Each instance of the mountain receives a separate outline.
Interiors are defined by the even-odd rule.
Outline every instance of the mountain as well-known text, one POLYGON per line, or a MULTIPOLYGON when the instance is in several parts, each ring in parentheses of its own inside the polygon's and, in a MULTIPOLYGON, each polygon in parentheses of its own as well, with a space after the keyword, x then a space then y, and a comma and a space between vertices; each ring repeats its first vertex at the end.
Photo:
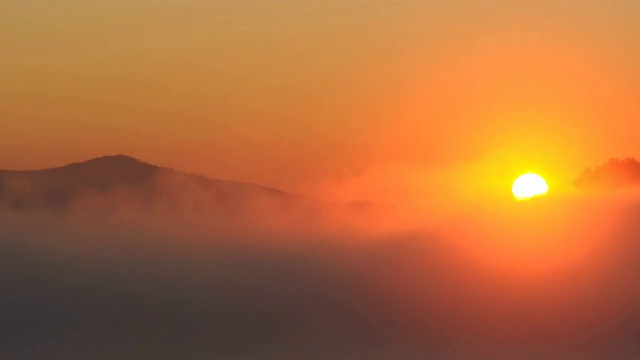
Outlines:
POLYGON ((16 171, 0 170, 0 207, 15 210, 35 209, 40 210, 97 209, 101 210, 134 209, 149 211, 160 210, 187 210, 200 211, 213 210, 229 212, 236 211, 258 204, 291 202, 296 200, 297 196, 263 186, 235 181, 217 180, 148 164, 128 156, 119 155, 102 157, 51 169, 28 171, 16 171))
POLYGON ((594 168, 588 168, 583 171, 574 182, 574 186, 585 188, 614 189, 640 185, 640 162, 633 158, 620 159, 612 158, 602 165, 594 168))

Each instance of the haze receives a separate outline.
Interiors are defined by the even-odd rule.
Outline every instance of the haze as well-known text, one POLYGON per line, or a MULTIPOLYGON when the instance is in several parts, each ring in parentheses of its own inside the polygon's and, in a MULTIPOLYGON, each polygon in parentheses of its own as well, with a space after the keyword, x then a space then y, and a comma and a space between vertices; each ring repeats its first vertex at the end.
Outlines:
POLYGON ((640 1, 500 1, 328 0, 323 1, 201 0, 78 1, 3 0, 0 9, 0 268, 0 322, 11 325, 0 333, 0 356, 4 359, 67 358, 322 359, 639 358, 638 219, 640 158, 640 1), (516 203, 511 192, 514 179, 525 173, 537 173, 548 182, 548 195, 516 203))
POLYGON ((4 50, 0 62, 0 114, 2 121, 0 168, 42 168, 109 154, 124 153, 156 163, 213 177, 250 181, 289 190, 347 196, 394 198, 438 187, 436 191, 474 196, 496 186, 493 173, 510 179, 527 166, 564 181, 583 168, 611 157, 632 155, 639 150, 633 134, 637 131, 640 51, 637 2, 563 1, 490 2, 459 1, 433 2, 411 1, 180 1, 148 0, 135 2, 7 0, 0 11, 0 40, 4 50), (439 188, 457 181, 461 170, 481 179, 445 189, 439 188), (446 179, 433 185, 433 171, 446 179), (474 167, 491 168, 491 176, 474 167))

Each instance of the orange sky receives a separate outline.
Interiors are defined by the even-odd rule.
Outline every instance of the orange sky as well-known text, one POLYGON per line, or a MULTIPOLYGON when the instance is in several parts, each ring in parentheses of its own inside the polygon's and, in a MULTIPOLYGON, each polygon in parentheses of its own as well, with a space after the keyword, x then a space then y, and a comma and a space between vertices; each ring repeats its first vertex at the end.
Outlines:
POLYGON ((597 164, 612 156, 640 156, 640 1, 476 1, 360 0, 290 1, 242 0, 143 0, 132 2, 97 0, 4 0, 0 10, 0 151, 0 168, 26 169, 58 165, 106 154, 126 153, 150 162, 216 177, 250 181, 302 192, 322 192, 343 197, 389 199, 482 199, 496 190, 508 193, 512 179, 521 172, 536 171, 546 176, 552 188, 561 189, 585 166, 597 164))

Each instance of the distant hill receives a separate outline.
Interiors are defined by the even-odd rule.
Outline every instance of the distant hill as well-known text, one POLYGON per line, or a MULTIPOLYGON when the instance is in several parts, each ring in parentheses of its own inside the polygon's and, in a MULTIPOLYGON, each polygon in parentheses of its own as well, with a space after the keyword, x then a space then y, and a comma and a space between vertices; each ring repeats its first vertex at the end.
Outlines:
POLYGON ((298 200, 297 196, 263 186, 235 181, 217 180, 148 164, 124 155, 97 158, 87 161, 50 169, 30 171, 16 171, 0 170, 0 207, 15 210, 35 209, 54 210, 80 209, 101 210, 133 209, 149 211, 156 210, 183 210, 201 211, 212 210, 228 212, 239 211, 246 207, 264 204, 284 203, 298 200))
POLYGON ((588 168, 584 170, 574 182, 574 186, 585 188, 614 189, 640 185, 640 162, 633 158, 620 159, 614 158, 609 160, 603 165, 593 168, 588 168))

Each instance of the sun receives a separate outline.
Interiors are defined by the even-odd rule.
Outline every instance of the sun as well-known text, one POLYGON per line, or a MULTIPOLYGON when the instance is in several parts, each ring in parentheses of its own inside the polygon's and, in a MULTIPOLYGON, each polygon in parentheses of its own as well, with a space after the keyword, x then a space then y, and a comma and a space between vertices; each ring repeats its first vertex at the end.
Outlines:
POLYGON ((515 198, 519 201, 523 201, 546 195, 548 192, 548 186, 544 178, 539 175, 533 173, 529 173, 520 176, 515 180, 512 187, 512 191, 515 198))

